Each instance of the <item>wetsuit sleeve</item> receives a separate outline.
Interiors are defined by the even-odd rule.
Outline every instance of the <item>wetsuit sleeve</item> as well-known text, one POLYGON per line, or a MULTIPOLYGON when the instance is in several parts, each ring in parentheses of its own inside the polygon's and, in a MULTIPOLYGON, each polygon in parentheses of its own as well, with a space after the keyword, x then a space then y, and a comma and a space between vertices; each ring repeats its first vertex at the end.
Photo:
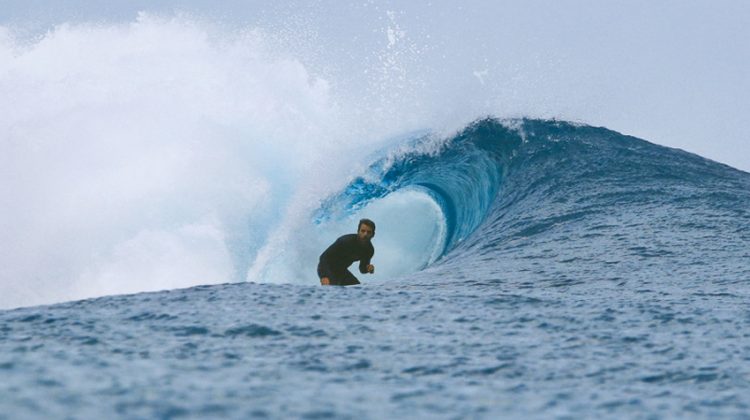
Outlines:
POLYGON ((332 273, 329 264, 324 260, 320 260, 318 267, 318 274, 321 279, 324 277, 333 278, 332 273))
POLYGON ((335 260, 335 256, 339 250, 342 245, 343 241, 343 237, 340 237, 331 245, 326 249, 320 257, 318 267, 318 274, 320 278, 326 277, 331 278, 333 277, 333 272, 331 266, 331 259, 335 260))
POLYGON ((374 248, 370 247, 367 251, 367 255, 363 257, 360 261, 359 268, 360 273, 365 274, 367 273, 367 266, 371 264, 371 260, 373 255, 374 255, 374 248))

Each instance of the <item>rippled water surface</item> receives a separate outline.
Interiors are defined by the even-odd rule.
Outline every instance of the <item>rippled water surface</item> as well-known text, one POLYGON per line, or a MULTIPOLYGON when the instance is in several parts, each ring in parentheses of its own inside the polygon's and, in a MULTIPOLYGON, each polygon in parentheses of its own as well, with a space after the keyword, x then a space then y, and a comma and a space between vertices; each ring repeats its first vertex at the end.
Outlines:
POLYGON ((750 315, 747 288, 726 293, 642 287, 626 290, 613 283, 592 289, 584 286, 518 290, 495 282, 443 282, 433 285, 418 281, 390 285, 346 288, 290 287, 249 284, 222 285, 158 293, 103 298, 54 306, 1 312, 0 339, 0 406, 4 417, 98 417, 116 414, 123 417, 160 418, 191 416, 340 418, 406 416, 449 418, 467 417, 566 416, 746 416, 750 397, 750 315))

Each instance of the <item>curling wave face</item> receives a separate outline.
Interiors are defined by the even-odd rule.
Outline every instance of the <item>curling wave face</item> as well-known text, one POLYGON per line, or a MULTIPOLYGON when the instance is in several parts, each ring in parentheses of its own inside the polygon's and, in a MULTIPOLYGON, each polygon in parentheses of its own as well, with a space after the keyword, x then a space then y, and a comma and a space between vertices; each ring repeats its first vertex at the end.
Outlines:
POLYGON ((444 230, 436 263, 426 269, 427 277, 450 270, 470 270, 475 281, 511 270, 515 279, 529 278, 530 273, 548 273, 550 281, 566 283, 592 277, 613 280, 636 276, 673 278, 676 272, 695 280, 715 279, 719 283, 738 281, 750 275, 744 260, 749 237, 750 177, 746 173, 679 150, 663 147, 602 128, 545 120, 508 120, 484 119, 471 124, 455 136, 438 141, 426 135, 413 140, 410 145, 375 161, 366 174, 353 180, 341 193, 328 199, 315 215, 320 224, 334 215, 364 213, 363 209, 395 192, 415 189, 423 192, 439 206, 444 230), (545 256, 544 265, 533 262, 545 256))

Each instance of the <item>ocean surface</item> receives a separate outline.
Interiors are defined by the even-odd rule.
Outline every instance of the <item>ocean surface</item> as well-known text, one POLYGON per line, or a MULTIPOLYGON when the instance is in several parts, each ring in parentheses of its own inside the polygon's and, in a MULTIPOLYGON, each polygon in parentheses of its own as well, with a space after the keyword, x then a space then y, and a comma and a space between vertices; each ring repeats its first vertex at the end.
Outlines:
POLYGON ((409 134, 373 155, 368 165, 343 188, 326 197, 305 219, 310 229, 335 237, 355 218, 373 214, 378 225, 373 262, 380 271, 407 259, 401 273, 377 277, 359 276, 364 285, 352 287, 320 287, 315 277, 314 257, 323 249, 310 250, 313 260, 279 260, 266 266, 300 263, 307 276, 268 283, 261 282, 273 269, 258 271, 255 280, 152 292, 109 296, 0 311, 0 419, 39 418, 730 418, 750 417, 750 174, 680 150, 668 148, 602 128, 551 120, 479 119, 448 137, 425 133, 409 134), (428 220, 424 241, 409 254, 388 255, 388 241, 410 241, 410 227, 428 220), (389 211, 376 209, 397 196, 389 211))

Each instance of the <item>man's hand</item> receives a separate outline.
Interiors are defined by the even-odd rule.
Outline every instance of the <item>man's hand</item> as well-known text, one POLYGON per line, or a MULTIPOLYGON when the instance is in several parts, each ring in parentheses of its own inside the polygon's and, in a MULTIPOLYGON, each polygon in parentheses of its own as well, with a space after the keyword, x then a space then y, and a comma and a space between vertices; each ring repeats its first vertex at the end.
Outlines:
POLYGON ((321 285, 330 285, 330 281, 328 277, 324 277, 320 279, 321 285))
POLYGON ((374 274, 375 269, 374 265, 371 264, 367 266, 367 272, 371 274, 374 274))

